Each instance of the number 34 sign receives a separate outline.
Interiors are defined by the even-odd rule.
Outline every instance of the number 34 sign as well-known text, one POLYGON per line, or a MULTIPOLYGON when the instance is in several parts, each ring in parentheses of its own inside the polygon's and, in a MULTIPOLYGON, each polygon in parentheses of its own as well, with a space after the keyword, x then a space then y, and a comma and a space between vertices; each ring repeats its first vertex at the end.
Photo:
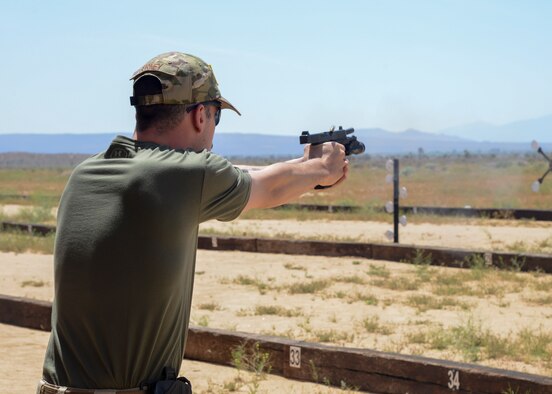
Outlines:
POLYGON ((449 370, 448 373, 448 380, 449 378, 448 384, 448 388, 455 391, 460 389, 460 384, 459 371, 457 370, 449 370))

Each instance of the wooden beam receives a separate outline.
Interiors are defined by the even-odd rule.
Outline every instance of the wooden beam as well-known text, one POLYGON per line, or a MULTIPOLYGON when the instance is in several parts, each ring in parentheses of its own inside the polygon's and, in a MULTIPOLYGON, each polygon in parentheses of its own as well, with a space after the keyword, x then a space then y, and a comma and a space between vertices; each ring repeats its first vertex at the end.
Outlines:
MULTIPOLYGON (((400 211, 405 213, 446 216, 457 216, 479 218, 501 219, 512 220, 521 220, 523 219, 550 222, 552 222, 552 211, 539 209, 518 209, 496 208, 463 208, 447 207, 415 206, 401 205, 400 211)), ((335 213, 342 212, 359 212, 362 207, 354 205, 334 205, 312 204, 285 204, 273 209, 292 209, 300 211, 311 211, 335 213)), ((385 212, 385 207, 376 207, 375 210, 379 212, 385 212)))
MULTIPOLYGON (((322 383, 340 386, 345 383, 349 386, 375 393, 397 394, 410 393, 438 394, 457 393, 501 394, 507 392, 517 393, 548 394, 552 393, 552 378, 543 376, 430 358, 389 353, 370 350, 329 346, 277 337, 228 331, 210 328, 190 327, 185 354, 185 358, 223 365, 232 365, 232 350, 242 346, 246 355, 261 352, 268 355, 272 368, 271 373, 291 379, 322 383)), ((0 322, 47 331, 50 329, 51 303, 0 295, 0 322)))
POLYGON ((52 303, 44 301, 35 300, 24 298, 0 295, 0 322, 17 326, 45 331, 51 331, 51 315, 52 303))
MULTIPOLYGON (((421 214, 445 216, 453 216, 483 218, 515 220, 520 220, 525 219, 539 221, 552 221, 552 210, 518 209, 480 208, 443 207, 433 206, 407 206, 401 205, 400 211, 409 214, 421 214)), ((287 209, 313 211, 334 213, 343 212, 358 212, 361 208, 360 206, 342 205, 302 204, 286 204, 273 209, 287 209)), ((385 207, 374 207, 373 209, 378 212, 385 212, 385 207)))
MULTIPOLYGON (((544 273, 552 273, 552 256, 544 254, 521 254, 475 250, 396 244, 339 242, 314 241, 310 240, 290 240, 270 238, 236 237, 220 236, 198 236, 198 249, 229 251, 239 251, 259 253, 269 253, 299 255, 314 255, 338 257, 347 256, 408 263, 421 260, 432 265, 462 268, 467 268, 471 267, 470 260, 476 257, 484 260, 487 265, 502 269, 510 269, 522 271, 540 271, 544 273)), ((43 235, 55 232, 55 226, 27 224, 22 223, 0 222, 0 228, 4 231, 14 230, 43 235)))
POLYGON ((401 206, 401 210, 407 213, 449 216, 476 217, 496 219, 517 220, 525 219, 539 221, 552 221, 552 210, 516 209, 506 209, 484 208, 457 208, 445 207, 423 206, 401 206))
POLYGON ((333 213, 340 213, 344 212, 348 213, 360 211, 361 207, 360 206, 342 205, 332 205, 310 204, 285 204, 272 209, 279 210, 284 210, 288 209, 295 210, 300 210, 313 211, 333 213))
POLYGON ((3 231, 17 231, 27 233, 31 235, 47 235, 55 232, 57 227, 48 225, 29 224, 25 223, 5 222, 0 222, 0 229, 3 231))
POLYGON ((299 255, 317 255, 338 257, 342 256, 361 257, 371 259, 410 263, 420 259, 431 265, 464 268, 470 268, 472 259, 477 258, 482 260, 489 266, 493 266, 499 269, 510 269, 522 271, 540 271, 546 273, 552 273, 552 256, 544 254, 520 254, 475 250, 396 244, 337 242, 314 241, 308 240, 292 240, 240 237, 214 236, 199 236, 198 243, 198 249, 229 251, 239 251, 299 255))

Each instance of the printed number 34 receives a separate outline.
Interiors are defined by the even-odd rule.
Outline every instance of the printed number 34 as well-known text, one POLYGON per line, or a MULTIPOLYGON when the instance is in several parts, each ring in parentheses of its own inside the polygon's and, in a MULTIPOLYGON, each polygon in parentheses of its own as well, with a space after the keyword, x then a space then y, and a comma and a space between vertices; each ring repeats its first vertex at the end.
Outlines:
POLYGON ((452 390, 459 390, 460 388, 459 371, 455 370, 449 370, 448 373, 449 380, 448 384, 448 388, 452 390))

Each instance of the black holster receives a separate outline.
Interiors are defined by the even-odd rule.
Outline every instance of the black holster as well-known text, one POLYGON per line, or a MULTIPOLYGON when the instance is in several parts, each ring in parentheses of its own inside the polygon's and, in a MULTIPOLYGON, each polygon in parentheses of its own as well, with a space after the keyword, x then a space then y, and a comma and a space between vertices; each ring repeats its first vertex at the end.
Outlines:
POLYGON ((163 371, 163 379, 156 382, 153 386, 152 394, 192 394, 192 386, 190 381, 184 377, 176 377, 176 373, 174 369, 169 367, 165 367, 163 371))

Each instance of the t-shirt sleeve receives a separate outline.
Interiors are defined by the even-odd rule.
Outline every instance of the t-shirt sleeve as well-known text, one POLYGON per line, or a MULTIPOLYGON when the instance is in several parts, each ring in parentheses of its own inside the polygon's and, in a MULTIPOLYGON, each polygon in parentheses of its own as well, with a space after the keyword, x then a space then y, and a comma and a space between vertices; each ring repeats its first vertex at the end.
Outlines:
POLYGON ((212 153, 207 153, 206 159, 200 211, 200 222, 204 222, 212 219, 217 219, 223 221, 230 221, 238 217, 248 202, 251 186, 251 178, 249 174, 233 166, 229 161, 222 157, 212 153))

